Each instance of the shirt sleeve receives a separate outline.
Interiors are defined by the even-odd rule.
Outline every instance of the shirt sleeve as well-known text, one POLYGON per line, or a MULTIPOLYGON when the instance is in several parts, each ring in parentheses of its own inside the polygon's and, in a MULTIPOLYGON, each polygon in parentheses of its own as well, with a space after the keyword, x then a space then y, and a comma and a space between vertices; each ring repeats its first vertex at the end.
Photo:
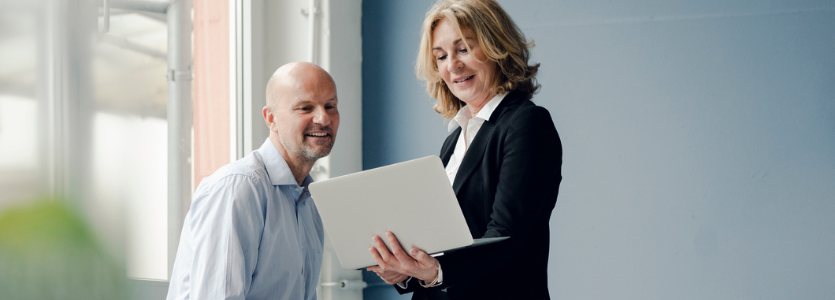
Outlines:
POLYGON ((214 188, 195 198, 189 218, 193 244, 193 259, 190 282, 192 299, 244 299, 250 286, 253 272, 257 261, 260 238, 264 225, 264 208, 262 204, 266 195, 259 191, 254 178, 241 175, 229 175, 217 181, 214 188))
POLYGON ((408 288, 408 284, 409 282, 413 277, 409 276, 411 277, 409 277, 401 282, 395 284, 399 287, 404 290, 408 288))

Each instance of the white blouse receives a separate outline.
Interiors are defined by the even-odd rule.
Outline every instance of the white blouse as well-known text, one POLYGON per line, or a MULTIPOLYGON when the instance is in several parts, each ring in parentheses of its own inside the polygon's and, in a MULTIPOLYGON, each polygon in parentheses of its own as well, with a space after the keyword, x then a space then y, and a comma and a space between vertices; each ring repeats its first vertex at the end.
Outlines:
POLYGON ((499 105, 507 93, 495 95, 473 118, 470 111, 466 106, 459 110, 456 116, 452 119, 448 125, 448 131, 452 131, 456 128, 460 126, 462 130, 455 146, 454 151, 445 169, 451 184, 453 183, 461 163, 470 145, 484 122, 489 119, 492 114, 499 105))

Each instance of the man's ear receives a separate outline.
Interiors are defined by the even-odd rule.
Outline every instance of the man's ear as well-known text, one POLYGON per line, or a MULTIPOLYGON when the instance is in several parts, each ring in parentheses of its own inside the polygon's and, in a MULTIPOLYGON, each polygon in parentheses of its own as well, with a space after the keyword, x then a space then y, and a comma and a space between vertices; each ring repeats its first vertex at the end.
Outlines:
POLYGON ((264 106, 262 109, 262 115, 268 127, 272 130, 275 122, 275 115, 270 106, 264 106))

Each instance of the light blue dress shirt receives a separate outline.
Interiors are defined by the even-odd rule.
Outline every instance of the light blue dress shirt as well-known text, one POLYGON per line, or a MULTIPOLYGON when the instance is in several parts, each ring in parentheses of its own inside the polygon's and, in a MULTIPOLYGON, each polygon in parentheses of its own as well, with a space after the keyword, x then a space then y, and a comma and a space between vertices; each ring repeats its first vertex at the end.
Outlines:
POLYGON ((308 174, 301 187, 297 183, 286 162, 268 138, 261 147, 247 156, 220 169, 200 183, 184 224, 167 296, 167 300, 208 299, 316 299, 316 290, 322 258, 324 232, 320 217, 307 188, 312 179, 308 174))

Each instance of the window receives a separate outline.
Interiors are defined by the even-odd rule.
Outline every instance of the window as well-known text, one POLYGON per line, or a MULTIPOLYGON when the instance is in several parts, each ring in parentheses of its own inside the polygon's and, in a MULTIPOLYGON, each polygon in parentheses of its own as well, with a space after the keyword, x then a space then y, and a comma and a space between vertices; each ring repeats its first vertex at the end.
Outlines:
POLYGON ((167 25, 163 14, 115 9, 111 11, 109 33, 96 33, 91 49, 90 71, 93 106, 91 127, 89 199, 93 218, 101 223, 99 227, 116 232, 106 232, 113 239, 123 243, 128 277, 164 280, 168 279, 167 241, 168 234, 167 221, 167 122, 166 114, 167 92, 166 69, 167 25))
POLYGON ((41 105, 38 100, 38 92, 36 88, 39 74, 38 69, 38 52, 39 46, 37 21, 41 16, 39 11, 30 5, 6 5, 0 11, 0 65, 4 66, 0 70, 0 188, 3 192, 0 196, 0 208, 37 197, 37 190, 43 188, 44 180, 38 178, 42 176, 41 145, 44 141, 39 138, 45 129, 37 120, 38 112, 41 105))

